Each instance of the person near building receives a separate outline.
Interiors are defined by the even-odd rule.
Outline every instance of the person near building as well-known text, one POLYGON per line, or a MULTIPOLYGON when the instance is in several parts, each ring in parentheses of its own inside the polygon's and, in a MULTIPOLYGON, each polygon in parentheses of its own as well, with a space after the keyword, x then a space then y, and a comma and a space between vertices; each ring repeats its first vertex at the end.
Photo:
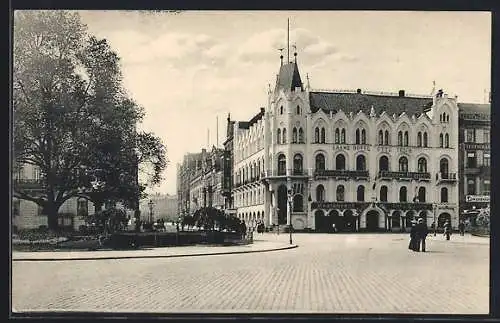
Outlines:
POLYGON ((464 236, 465 230, 465 223, 461 220, 459 224, 459 230, 460 236, 464 236))
POLYGON ((417 251, 418 236, 417 235, 416 221, 414 220, 411 221, 410 240, 409 245, 409 249, 413 251, 417 251))
POLYGON ((420 251, 425 252, 426 250, 426 238, 428 234, 428 229, 426 224, 424 223, 423 218, 419 218, 416 226, 417 232, 417 251, 420 251))
POLYGON ((451 224, 449 220, 447 220, 444 225, 444 235, 446 238, 446 240, 450 240, 451 232, 451 224))
POLYGON ((336 225, 334 222, 332 225, 332 230, 334 234, 336 231, 336 225))
POLYGON ((240 224, 240 229, 242 237, 242 239, 245 239, 246 237, 247 232, 247 228, 244 220, 242 220, 240 224))

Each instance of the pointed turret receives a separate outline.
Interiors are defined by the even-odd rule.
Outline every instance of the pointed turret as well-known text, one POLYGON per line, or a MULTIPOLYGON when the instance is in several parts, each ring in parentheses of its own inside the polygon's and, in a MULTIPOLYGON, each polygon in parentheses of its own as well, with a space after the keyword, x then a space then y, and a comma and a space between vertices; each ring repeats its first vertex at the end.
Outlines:
POLYGON ((285 91, 295 91, 295 88, 300 88, 302 92, 304 90, 299 71, 297 63, 293 62, 294 63, 289 63, 281 66, 277 79, 276 86, 275 88, 277 92, 282 89, 285 91))

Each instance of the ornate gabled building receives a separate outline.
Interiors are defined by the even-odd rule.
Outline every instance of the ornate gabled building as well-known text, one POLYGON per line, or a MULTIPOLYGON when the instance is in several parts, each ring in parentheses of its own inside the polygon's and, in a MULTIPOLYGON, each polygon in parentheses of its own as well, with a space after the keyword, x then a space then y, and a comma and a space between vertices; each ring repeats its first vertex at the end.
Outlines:
POLYGON ((274 90, 269 92, 267 109, 262 111, 254 124, 236 123, 234 127, 234 156, 235 205, 241 218, 251 221, 263 216, 266 225, 291 224, 296 230, 309 229, 320 231, 331 231, 334 223, 338 231, 406 231, 414 217, 422 217, 430 225, 434 221, 442 223, 449 218, 455 228, 458 223, 458 112, 456 98, 451 98, 441 90, 429 96, 407 95, 403 89, 397 93, 376 93, 359 90, 349 91, 315 91, 302 83, 295 52, 295 62, 281 63, 274 90))

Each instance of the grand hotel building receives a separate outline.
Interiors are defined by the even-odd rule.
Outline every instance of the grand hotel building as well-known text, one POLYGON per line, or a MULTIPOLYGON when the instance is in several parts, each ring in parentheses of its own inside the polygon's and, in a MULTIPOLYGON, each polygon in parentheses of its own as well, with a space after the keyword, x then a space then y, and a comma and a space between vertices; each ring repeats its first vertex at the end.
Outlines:
POLYGON ((267 109, 263 109, 249 122, 227 122, 233 129, 233 197, 238 216, 250 223, 260 219, 268 226, 292 224, 295 230, 331 231, 334 223, 337 231, 406 231, 414 217, 422 217, 429 226, 435 221, 440 225, 449 218, 454 228, 458 225, 458 110, 456 100, 440 90, 429 96, 408 95, 402 90, 395 94, 365 92, 360 89, 353 91, 317 91, 310 89, 309 80, 303 85, 299 71, 295 54, 295 61, 281 65, 274 90, 269 90, 267 109))

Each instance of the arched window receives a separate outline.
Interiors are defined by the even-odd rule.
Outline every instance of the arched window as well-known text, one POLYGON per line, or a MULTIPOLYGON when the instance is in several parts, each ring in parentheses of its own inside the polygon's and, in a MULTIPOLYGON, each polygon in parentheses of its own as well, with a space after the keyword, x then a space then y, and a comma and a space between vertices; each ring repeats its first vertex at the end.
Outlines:
POLYGON ((280 109, 280 113, 282 116, 283 112, 283 106, 281 106, 280 109))
POLYGON ((427 162, 425 158, 423 157, 422 157, 418 159, 418 172, 426 173, 427 171, 427 162))
POLYGON ((365 187, 363 185, 359 185, 357 189, 357 201, 360 202, 364 202, 365 198, 365 187))
POLYGON ((341 143, 344 144, 346 143, 346 133, 344 128, 342 128, 341 133, 341 143))
POLYGON ((338 185, 336 191, 337 201, 341 202, 344 201, 344 196, 345 190, 343 185, 338 185))
POLYGON ((286 158, 284 154, 280 154, 278 158, 278 175, 286 175, 286 158))
POLYGON ((444 146, 443 139, 443 135, 442 132, 439 136, 439 146, 442 148, 444 146))
POLYGON ((366 170, 366 160, 364 155, 358 155, 356 159, 356 170, 360 171, 365 170, 366 170))
POLYGON ((293 198, 293 211, 296 212, 303 212, 304 209, 303 204, 303 199, 302 195, 298 194, 295 194, 293 198))
POLYGON ((294 127, 292 131, 292 143, 297 143, 297 138, 298 136, 297 129, 294 127))
POLYGON ((299 128, 298 133, 298 142, 300 143, 304 143, 304 133, 302 128, 299 128))
POLYGON ((334 140, 336 144, 340 143, 340 133, 338 128, 336 128, 335 131, 335 136, 334 140))
POLYGON ((408 159, 405 157, 401 157, 399 160, 399 171, 402 172, 407 172, 408 170, 408 159))
POLYGON ((420 147, 422 146, 422 133, 420 132, 418 132, 417 137, 417 146, 420 147))
POLYGON ((426 201, 426 191, 425 187, 420 187, 418 191, 418 202, 421 203, 425 203, 426 201))
POLYGON ((378 145, 383 145, 384 143, 383 138, 384 140, 383 135, 383 131, 381 130, 379 130, 378 135, 378 145))
POLYGON ((443 120, 443 115, 440 115, 440 122, 444 121, 443 120))
POLYGON ((388 190, 387 186, 383 185, 385 186, 381 186, 380 191, 380 201, 383 202, 387 202, 388 190))
POLYGON ((325 143, 326 141, 326 137, 325 128, 321 128, 321 143, 325 143))
POLYGON ((318 154, 315 159, 315 162, 316 170, 325 170, 325 158, 323 154, 318 154))
POLYGON ((366 133, 365 129, 362 129, 361 132, 361 144, 366 144, 366 133))
POLYGON ((407 202, 407 188, 404 186, 400 188, 399 195, 399 201, 402 202, 407 202))
POLYGON ((424 132, 423 135, 423 147, 428 147, 428 137, 426 132, 424 132))
POLYGON ((449 122, 449 115, 447 115, 446 118, 446 122, 449 122))
POLYGON ((278 128, 277 131, 277 144, 281 144, 281 129, 278 128))
POLYGON ((313 142, 318 143, 319 143, 320 134, 319 133, 319 129, 317 126, 315 129, 315 141, 313 142))
POLYGON ((282 140, 283 144, 286 144, 287 142, 287 132, 285 127, 282 132, 283 135, 282 138, 283 136, 282 140))
POLYGON ((324 201, 325 195, 325 191, 324 186, 320 184, 320 185, 317 186, 316 191, 316 201, 318 201, 319 202, 324 201))
POLYGON ((342 154, 340 154, 336 156, 336 170, 345 170, 345 164, 346 164, 345 160, 345 156, 342 154))
POLYGON ((379 171, 389 171, 389 161, 387 156, 381 156, 379 160, 379 171))
POLYGON ((296 110, 296 114, 299 115, 301 114, 300 108, 301 107, 297 105, 296 110))
POLYGON ((443 176, 448 176, 448 160, 446 158, 442 158, 440 161, 440 171, 442 178, 448 178, 443 176))
POLYGON ((303 171, 303 159, 301 155, 300 154, 296 154, 294 157, 294 174, 301 175, 303 171))
POLYGON ((445 137, 445 148, 449 148, 449 136, 446 132, 445 137))
POLYGON ((387 129, 385 132, 384 141, 384 145, 389 145, 390 141, 389 140, 389 133, 387 129))
POLYGON ((442 187, 441 190, 441 203, 448 203, 448 189, 446 187, 442 187))
POLYGON ((403 144, 403 135, 402 131, 399 131, 398 134, 398 146, 402 146, 403 144))
POLYGON ((360 144, 360 133, 359 129, 356 129, 355 134, 355 144, 360 144))
POLYGON ((409 136, 408 131, 405 131, 404 134, 404 146, 408 146, 409 144, 409 136))

